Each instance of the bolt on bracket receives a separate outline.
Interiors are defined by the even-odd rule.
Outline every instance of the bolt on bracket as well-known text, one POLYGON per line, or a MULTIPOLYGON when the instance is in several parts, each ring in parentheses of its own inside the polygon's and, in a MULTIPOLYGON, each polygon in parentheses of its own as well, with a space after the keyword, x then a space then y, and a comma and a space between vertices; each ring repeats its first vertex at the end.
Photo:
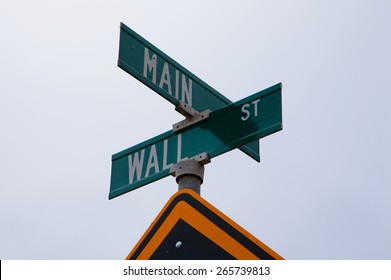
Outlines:
POLYGON ((205 165, 211 162, 211 160, 209 157, 207 152, 203 152, 189 159, 185 159, 170 167, 170 175, 174 176, 175 178, 178 174, 178 168, 181 169, 184 161, 195 161, 201 164, 201 165, 205 165))
POLYGON ((209 118, 211 111, 210 109, 200 112, 197 111, 187 104, 182 101, 180 101, 178 105, 175 108, 176 112, 177 111, 186 117, 186 119, 177 123, 176 122, 173 126, 173 131, 176 132, 200 122, 205 120, 209 118))

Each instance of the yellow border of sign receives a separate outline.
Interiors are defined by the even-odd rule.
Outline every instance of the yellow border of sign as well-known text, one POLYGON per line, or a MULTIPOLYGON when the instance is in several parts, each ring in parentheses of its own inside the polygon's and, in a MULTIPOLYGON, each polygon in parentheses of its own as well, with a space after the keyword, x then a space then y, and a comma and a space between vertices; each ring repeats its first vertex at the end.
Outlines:
MULTIPOLYGON (((178 221, 181 219, 197 230, 213 242, 226 251, 235 258, 241 260, 254 260, 259 258, 236 240, 217 226, 185 201, 179 201, 168 215, 136 259, 143 260, 149 259, 178 221)), ((133 249, 125 259, 129 260, 159 220, 176 197, 185 193, 191 196, 219 217, 273 257, 273 258, 282 260, 283 258, 262 242, 256 238, 224 214, 193 191, 185 189, 173 195, 163 208, 133 249)))

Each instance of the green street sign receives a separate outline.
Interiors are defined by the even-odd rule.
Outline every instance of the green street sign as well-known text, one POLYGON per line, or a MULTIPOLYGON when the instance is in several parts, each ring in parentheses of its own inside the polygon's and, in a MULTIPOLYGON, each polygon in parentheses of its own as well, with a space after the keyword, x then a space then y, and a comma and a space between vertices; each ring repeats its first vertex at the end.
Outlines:
MULTIPOLYGON (((120 31, 120 40, 118 66, 156 92, 170 102, 176 106, 182 101, 199 112, 209 109, 209 110, 214 111, 233 103, 227 98, 218 92, 146 40, 121 22, 120 31)), ((239 148, 245 153, 257 161, 260 162, 259 139, 253 143, 249 143, 239 148)))
POLYGON ((169 175, 171 166, 184 159, 191 158, 206 152, 209 158, 215 157, 238 147, 276 132, 282 129, 281 83, 273 86, 211 113, 209 118, 197 124, 186 128, 178 132, 171 130, 112 156, 112 168, 109 200, 169 175))

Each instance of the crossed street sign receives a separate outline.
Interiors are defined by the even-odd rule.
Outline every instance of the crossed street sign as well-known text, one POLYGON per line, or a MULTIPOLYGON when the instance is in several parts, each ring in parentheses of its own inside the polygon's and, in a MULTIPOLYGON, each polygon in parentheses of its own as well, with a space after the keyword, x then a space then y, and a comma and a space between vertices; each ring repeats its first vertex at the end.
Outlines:
MULTIPOLYGON (((149 87, 177 107, 180 100, 194 109, 200 112, 208 109, 214 111, 232 103, 228 98, 218 92, 153 45, 121 22, 120 29, 120 41, 118 66, 149 87)), ((257 161, 260 162, 259 141, 257 138, 254 143, 249 143, 239 148, 245 153, 257 161)))
POLYGON ((276 132, 282 129, 281 83, 273 86, 211 113, 208 119, 179 131, 170 130, 149 140, 127 149, 112 156, 112 169, 109 199, 133 190, 169 175, 171 166, 184 159, 195 157, 207 152, 208 158, 212 158, 248 143, 276 132))
MULTIPOLYGON (((116 197, 177 172, 179 162, 186 159, 195 159, 204 164, 212 158, 234 149, 239 148, 255 160, 260 162, 259 139, 282 129, 282 104, 281 95, 282 87, 280 83, 233 103, 176 62, 121 22, 120 43, 118 66, 130 74, 176 106, 176 110, 186 116, 185 120, 173 125, 172 129, 153 138, 113 155, 109 199, 116 197)), ((173 196, 126 259, 283 259, 279 255, 246 231, 196 194, 189 190, 182 190, 173 196)))
POLYGON ((197 122, 187 123, 189 117, 184 121, 174 125, 173 129, 135 146, 113 155, 109 200, 169 175, 171 167, 182 160, 192 158, 205 158, 210 159, 233 149, 239 148, 255 160, 259 161, 259 139, 282 129, 281 88, 281 83, 273 86, 234 103, 219 93, 125 25, 121 22, 120 43, 118 66, 155 91, 178 108, 181 105, 183 115, 197 113, 197 122))

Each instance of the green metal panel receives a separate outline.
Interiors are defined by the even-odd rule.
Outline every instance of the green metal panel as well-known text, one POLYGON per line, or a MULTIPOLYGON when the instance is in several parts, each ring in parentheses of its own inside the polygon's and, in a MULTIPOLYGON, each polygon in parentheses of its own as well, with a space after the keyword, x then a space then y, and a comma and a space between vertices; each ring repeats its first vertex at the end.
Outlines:
POLYGON ((169 131, 142 143, 118 153, 112 156, 112 172, 109 199, 110 199, 169 175, 170 166, 185 158, 190 158, 205 152, 212 158, 248 143, 276 132, 282 129, 281 84, 278 84, 211 113, 210 118, 195 125, 178 132, 169 131))
MULTIPOLYGON (((232 103, 228 98, 218 92, 153 45, 121 22, 118 66, 149 87, 170 102, 175 105, 182 100, 196 110, 200 112, 207 109, 214 111, 232 103)), ((259 162, 260 160, 259 141, 257 140, 253 143, 248 143, 240 149, 254 159, 259 162)))

